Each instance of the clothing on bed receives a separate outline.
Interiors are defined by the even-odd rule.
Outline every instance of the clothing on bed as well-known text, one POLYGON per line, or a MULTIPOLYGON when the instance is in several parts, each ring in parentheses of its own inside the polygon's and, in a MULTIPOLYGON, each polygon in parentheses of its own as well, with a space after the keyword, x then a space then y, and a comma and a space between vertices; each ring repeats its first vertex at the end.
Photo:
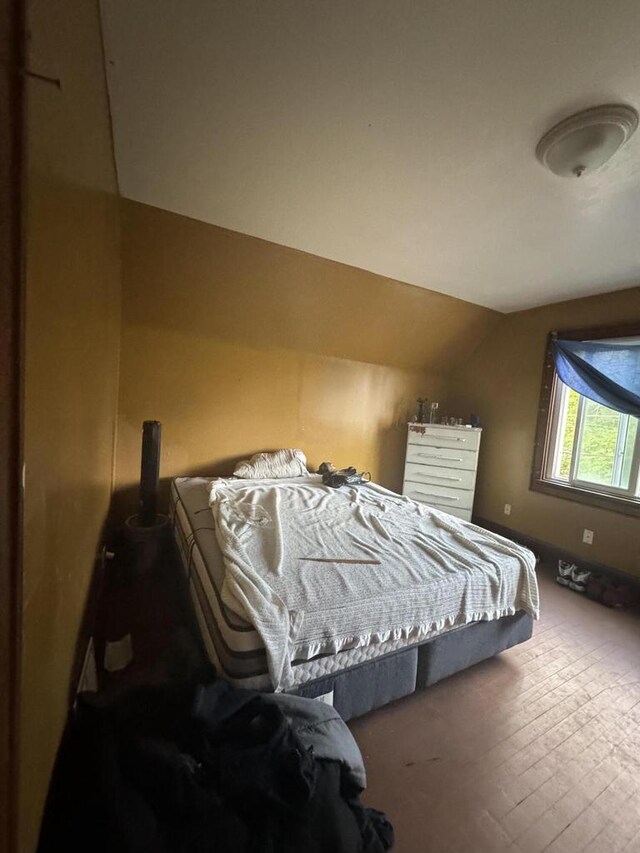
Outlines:
POLYGON ((374 484, 332 491, 314 476, 292 480, 252 481, 216 480, 211 485, 211 504, 216 524, 216 534, 226 569, 221 597, 228 608, 255 626, 265 646, 271 679, 275 690, 289 689, 293 682, 291 663, 296 659, 308 659, 319 653, 409 637, 417 642, 440 630, 479 620, 497 619, 522 609, 537 619, 538 597, 534 558, 531 552, 495 534, 395 494, 374 484))

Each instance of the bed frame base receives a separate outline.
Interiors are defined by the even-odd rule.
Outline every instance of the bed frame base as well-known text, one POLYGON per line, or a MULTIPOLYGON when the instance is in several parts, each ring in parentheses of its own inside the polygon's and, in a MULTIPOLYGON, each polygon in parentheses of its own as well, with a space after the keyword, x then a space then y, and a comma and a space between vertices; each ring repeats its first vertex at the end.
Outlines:
POLYGON ((333 705, 345 720, 357 717, 428 686, 527 640, 532 636, 533 620, 528 614, 520 611, 514 615, 487 622, 475 622, 462 629, 438 636, 418 646, 411 647, 300 686, 292 692, 311 699, 333 693, 333 705))

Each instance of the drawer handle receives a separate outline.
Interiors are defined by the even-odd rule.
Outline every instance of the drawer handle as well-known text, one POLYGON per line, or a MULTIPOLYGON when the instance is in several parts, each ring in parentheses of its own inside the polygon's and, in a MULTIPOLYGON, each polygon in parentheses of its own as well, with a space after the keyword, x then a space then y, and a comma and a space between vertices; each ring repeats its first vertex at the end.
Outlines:
POLYGON ((430 454, 417 452, 415 455, 424 458, 437 459, 460 462, 464 460, 460 458, 446 456, 439 454, 430 454))
POLYGON ((450 437, 443 435, 436 436, 441 439, 446 441, 450 441, 461 442, 466 443, 467 440, 465 438, 455 437, 450 437))
POLYGON ((425 474, 421 472, 416 472, 416 476, 421 476, 427 478, 457 482, 461 482, 462 478, 458 477, 441 475, 429 474, 425 474))
POLYGON ((446 500, 456 502, 460 500, 460 498, 437 494, 428 493, 417 490, 416 489, 416 493, 427 497, 436 498, 439 500, 446 500))

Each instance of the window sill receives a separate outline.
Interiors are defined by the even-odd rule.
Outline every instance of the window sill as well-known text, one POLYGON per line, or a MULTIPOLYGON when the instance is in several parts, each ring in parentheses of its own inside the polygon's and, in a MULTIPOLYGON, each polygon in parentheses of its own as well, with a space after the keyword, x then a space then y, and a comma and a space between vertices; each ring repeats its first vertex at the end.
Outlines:
POLYGON ((640 517, 640 499, 619 497, 604 493, 583 489, 556 481, 532 478, 530 485, 531 490, 540 492, 557 497, 585 504, 594 507, 626 515, 640 517))

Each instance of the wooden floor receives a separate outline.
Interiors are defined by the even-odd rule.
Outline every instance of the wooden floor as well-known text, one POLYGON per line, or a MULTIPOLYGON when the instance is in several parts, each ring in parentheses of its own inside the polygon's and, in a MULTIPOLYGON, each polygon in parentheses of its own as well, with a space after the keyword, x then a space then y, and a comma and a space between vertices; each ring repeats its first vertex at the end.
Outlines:
POLYGON ((513 853, 640 852, 640 615, 636 612, 612 611, 555 584, 552 573, 540 571, 542 614, 531 641, 421 692, 353 722, 350 726, 365 756, 369 783, 366 802, 387 812, 396 829, 396 853, 472 853, 508 851, 513 853))

